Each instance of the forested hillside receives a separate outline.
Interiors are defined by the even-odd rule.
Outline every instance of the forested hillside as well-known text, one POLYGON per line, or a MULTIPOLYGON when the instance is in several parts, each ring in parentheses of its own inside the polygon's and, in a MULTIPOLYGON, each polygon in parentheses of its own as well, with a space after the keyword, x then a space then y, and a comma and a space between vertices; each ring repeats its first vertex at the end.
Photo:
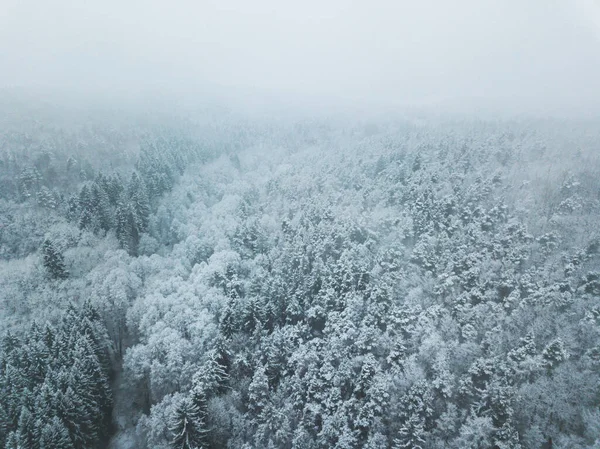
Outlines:
POLYGON ((345 449, 364 448, 476 449, 600 448, 600 128, 597 123, 523 120, 490 121, 442 118, 350 120, 259 120, 221 112, 190 118, 130 118, 120 121, 85 119, 78 127, 55 123, 11 124, 0 135, 0 447, 15 448, 345 449))

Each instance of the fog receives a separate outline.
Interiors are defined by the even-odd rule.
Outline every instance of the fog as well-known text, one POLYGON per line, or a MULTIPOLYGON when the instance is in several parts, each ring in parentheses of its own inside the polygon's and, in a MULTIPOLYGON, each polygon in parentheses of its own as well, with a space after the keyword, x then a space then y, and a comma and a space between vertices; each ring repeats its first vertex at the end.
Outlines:
POLYGON ((68 0, 3 0, 0 5, 0 87, 100 94, 105 98, 154 95, 175 96, 193 101, 214 97, 249 105, 282 104, 314 107, 349 106, 367 109, 413 107, 465 112, 492 111, 519 113, 580 115, 599 112, 600 99, 600 2, 596 0, 517 0, 329 1, 283 2, 275 0, 161 1, 156 0, 75 2, 68 0))

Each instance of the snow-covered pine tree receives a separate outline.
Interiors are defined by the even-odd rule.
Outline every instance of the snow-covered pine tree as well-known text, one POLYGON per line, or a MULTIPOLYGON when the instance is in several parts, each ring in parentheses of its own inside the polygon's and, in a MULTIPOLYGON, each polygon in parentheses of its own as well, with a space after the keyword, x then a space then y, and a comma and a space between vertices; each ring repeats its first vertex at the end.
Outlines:
POLYGON ((113 227, 114 223, 113 216, 108 195, 99 183, 94 182, 91 189, 91 200, 94 207, 94 213, 93 222, 94 228, 99 228, 105 231, 107 231, 113 227))
POLYGON ((52 279, 65 279, 70 275, 64 264, 64 258, 50 239, 45 239, 42 246, 43 265, 52 279))
POLYGON ((20 415, 18 425, 18 431, 19 449, 37 449, 38 435, 35 418, 27 407, 23 406, 20 415))
POLYGON ((204 449, 207 431, 205 422, 199 409, 194 403, 191 398, 183 398, 179 403, 176 408, 169 427, 173 434, 173 438, 170 445, 175 449, 204 449))
POLYGON ((135 254, 137 247, 139 236, 134 220, 132 208, 126 195, 122 195, 118 202, 116 212, 116 235, 122 248, 126 250, 130 254, 135 254))
POLYGON ((80 192, 79 197, 79 215, 78 224, 80 229, 86 229, 91 228, 94 217, 94 206, 92 202, 91 194, 90 190, 87 185, 84 185, 80 192))
POLYGON ((568 358, 568 353, 562 340, 559 338, 553 341, 547 345, 544 349, 541 354, 544 366, 550 369, 554 367, 568 358))
POLYGON ((418 414, 412 414, 408 419, 401 427, 398 432, 398 437, 394 439, 393 449, 423 449, 426 440, 425 437, 425 432, 423 420, 418 414))
POLYGON ((129 197, 135 226, 139 234, 147 230, 150 211, 150 206, 148 194, 146 186, 142 179, 138 174, 134 172, 132 174, 128 188, 129 197))
POLYGON ((63 423, 58 417, 54 416, 51 420, 42 427, 40 434, 39 449, 74 449, 74 446, 71 440, 67 429, 63 423))

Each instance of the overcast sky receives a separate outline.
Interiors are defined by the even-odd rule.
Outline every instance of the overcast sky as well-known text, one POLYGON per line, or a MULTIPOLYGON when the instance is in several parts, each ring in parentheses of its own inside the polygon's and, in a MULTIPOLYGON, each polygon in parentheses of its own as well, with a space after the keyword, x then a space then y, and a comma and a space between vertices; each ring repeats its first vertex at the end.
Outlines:
POLYGON ((0 0, 0 87, 45 87, 106 92, 154 92, 164 94, 191 92, 210 92, 256 98, 267 98, 389 106, 497 107, 520 111, 589 111, 600 108, 600 0, 296 0, 169 0, 0 0))

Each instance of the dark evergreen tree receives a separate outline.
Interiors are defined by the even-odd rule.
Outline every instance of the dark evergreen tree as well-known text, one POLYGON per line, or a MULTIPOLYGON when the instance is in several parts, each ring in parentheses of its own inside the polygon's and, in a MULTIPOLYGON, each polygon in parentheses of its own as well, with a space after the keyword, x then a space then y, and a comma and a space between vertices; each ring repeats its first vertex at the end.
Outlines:
POLYGON ((40 433, 39 448, 42 449, 74 449, 74 446, 71 440, 67 429, 59 418, 55 416, 47 423, 43 426, 40 433))
POLYGON ((205 391, 204 390, 204 386, 200 384, 195 386, 192 390, 191 394, 191 398, 193 405, 198 409, 198 415, 202 422, 206 423, 208 418, 208 399, 205 391))
MULTIPOLYGON (((10 419, 4 407, 4 404, 0 400, 0 449, 5 447, 6 440, 10 431, 11 426, 10 425, 10 419)), ((0 390, 2 383, 0 374, 0 376, 0 390)))
POLYGON ((16 429, 22 409, 22 405, 29 394, 28 385, 28 381, 23 375, 21 369, 9 364, 5 368, 1 378, 3 395, 0 399, 9 418, 8 424, 10 429, 16 429))
POLYGON ((131 177, 128 189, 134 224, 138 233, 139 234, 146 231, 147 229, 150 212, 150 205, 146 186, 142 179, 134 172, 131 177))
POLYGON ((201 449, 205 448, 206 435, 207 433, 206 425, 202 418, 200 411, 190 398, 184 398, 179 402, 171 419, 170 428, 173 435, 171 446, 175 449, 201 449))
POLYGON ((136 227, 132 210, 128 200, 123 194, 117 205, 116 214, 116 235, 122 248, 131 254, 135 254, 137 250, 137 244, 139 240, 139 235, 136 227))
POLYGON ((27 407, 23 406, 20 415, 18 425, 18 431, 19 449, 38 449, 39 436, 35 418, 27 407))
POLYGON ((82 398, 69 386, 65 392, 59 392, 57 395, 57 410, 56 414, 64 424, 68 431, 72 442, 77 449, 83 449, 94 443, 98 436, 95 432, 96 425, 93 420, 97 413, 94 413, 93 405, 82 398))
POLYGON ((66 279, 69 274, 65 266, 63 257, 51 240, 45 239, 42 246, 43 265, 52 279, 66 279))
POLYGON ((87 315, 84 310, 83 320, 82 318, 78 332, 82 335, 88 338, 94 354, 97 358, 100 365, 105 376, 110 376, 111 372, 110 346, 109 339, 104 323, 101 323, 99 317, 97 318, 93 315, 87 315))
POLYGON ((252 381, 249 386, 248 395, 248 409, 254 416, 258 416, 263 411, 267 404, 269 393, 269 387, 268 380, 264 366, 260 365, 256 370, 253 376, 252 381))
POLYGON ((110 411, 112 407, 112 396, 108 380, 94 352, 92 343, 86 335, 80 334, 78 341, 74 350, 74 356, 75 362, 73 366, 73 370, 76 374, 71 385, 82 398, 85 398, 92 408, 95 417, 94 422, 97 428, 98 434, 103 434, 108 427, 109 423, 106 419, 110 417, 110 411))
POLYGON ((222 313, 221 318, 219 325, 221 333, 225 338, 231 338, 234 333, 236 329, 233 303, 233 299, 230 299, 222 313))
POLYGON ((80 213, 79 205, 79 201, 76 195, 71 195, 67 201, 66 212, 66 216, 69 221, 75 222, 79 219, 80 213))
POLYGON ((45 207, 51 209, 55 209, 59 206, 56 198, 51 190, 47 186, 42 186, 40 190, 37 193, 37 202, 41 207, 45 207))
POLYGON ((125 190, 123 186, 123 182, 118 174, 114 174, 109 178, 107 182, 106 193, 108 194, 108 198, 110 202, 113 206, 116 206, 124 190, 125 190))
POLYGON ((66 170, 67 172, 71 172, 75 167, 77 163, 77 162, 73 156, 69 156, 68 160, 67 158, 66 170))
POLYGON ((79 212, 78 225, 80 229, 89 229, 92 227, 94 218, 94 206, 90 191, 87 185, 84 185, 80 192, 79 197, 79 212))
POLYGON ((544 366, 545 366, 549 369, 556 367, 560 363, 568 358, 568 353, 563 342, 560 338, 553 341, 545 347, 541 354, 544 366))
POLYGON ((21 445, 20 447, 19 441, 18 432, 14 431, 11 431, 8 436, 6 440, 5 447, 7 449, 20 449, 21 445))
POLYGON ((208 395, 212 395, 223 391, 228 382, 229 376, 227 372, 227 368, 224 363, 227 363, 224 359, 223 354, 215 349, 209 351, 207 359, 200 369, 194 376, 194 385, 202 388, 204 393, 208 395))
POLYGON ((55 335, 55 331, 53 327, 48 323, 46 323, 42 331, 42 338, 45 345, 48 350, 52 353, 54 346, 56 336, 55 335))
POLYGON ((21 345, 20 340, 8 330, 2 339, 1 348, 3 355, 7 356, 13 353, 14 350, 18 349, 21 345))
POLYGON ((56 407, 55 393, 51 384, 51 382, 44 382, 36 393, 33 409, 34 415, 37 419, 46 420, 55 413, 56 407))
POLYGON ((405 423, 401 426, 397 437, 394 441, 393 449, 423 449, 426 442, 424 424, 422 419, 416 414, 412 414, 405 423))
POLYGON ((94 213, 93 218, 93 223, 92 228, 95 230, 101 229, 107 231, 113 227, 113 217, 108 196, 102 186, 95 182, 92 186, 90 195, 94 213))
POLYGON ((22 367, 24 373, 29 382, 31 387, 40 383, 44 380, 48 367, 50 352, 43 341, 44 340, 31 340, 22 347, 21 355, 22 367))
POLYGON ((244 330, 250 334, 263 325, 261 324, 264 323, 266 314, 265 305, 261 298, 252 297, 247 303, 245 313, 244 326, 244 330))

